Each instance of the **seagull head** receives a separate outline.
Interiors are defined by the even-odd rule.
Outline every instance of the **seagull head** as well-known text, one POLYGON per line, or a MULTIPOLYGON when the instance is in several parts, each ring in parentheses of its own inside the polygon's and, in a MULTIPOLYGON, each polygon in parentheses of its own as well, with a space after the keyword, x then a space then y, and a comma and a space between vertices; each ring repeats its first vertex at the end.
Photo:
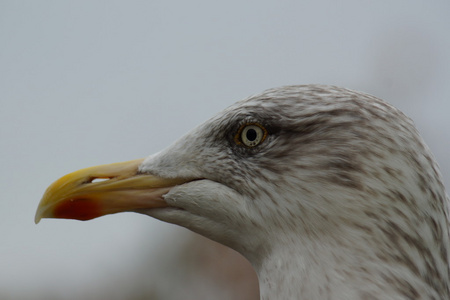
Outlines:
POLYGON ((438 239, 448 240, 445 218, 439 218, 445 209, 445 195, 436 164, 410 120, 395 108, 372 96, 336 87, 316 85, 282 87, 269 90, 238 102, 191 131, 164 150, 144 159, 83 169, 62 177, 48 188, 39 205, 36 215, 36 223, 42 218, 64 218, 87 220, 108 214, 127 211, 142 213, 164 221, 179 225, 233 248, 245 256, 256 266, 262 265, 265 258, 285 244, 307 245, 328 239, 349 246, 364 240, 368 251, 377 256, 376 249, 381 243, 387 247, 403 232, 410 232, 412 224, 425 224, 421 231, 410 235, 419 242, 434 248, 442 247, 438 239), (435 242, 430 236, 432 227, 439 228, 435 242))

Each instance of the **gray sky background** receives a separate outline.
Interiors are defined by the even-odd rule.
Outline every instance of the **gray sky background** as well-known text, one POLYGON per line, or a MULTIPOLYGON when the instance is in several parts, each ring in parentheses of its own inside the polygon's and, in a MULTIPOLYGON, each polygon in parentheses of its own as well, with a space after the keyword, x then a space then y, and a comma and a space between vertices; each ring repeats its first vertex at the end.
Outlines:
POLYGON ((450 33, 450 1, 234 1, 1 1, 0 6, 0 258, 0 295, 20 298, 29 293, 49 293, 60 298, 77 299, 81 289, 96 288, 136 276, 133 270, 139 266, 145 251, 161 252, 177 234, 183 234, 184 230, 140 215, 128 213, 109 216, 88 222, 57 220, 43 220, 37 227, 34 223, 34 213, 41 196, 48 185, 62 175, 83 167, 144 157, 165 147, 190 129, 236 101, 268 88, 290 84, 320 83, 338 85, 371 93, 392 103, 413 118, 439 162, 446 181, 446 186, 450 188, 450 33))

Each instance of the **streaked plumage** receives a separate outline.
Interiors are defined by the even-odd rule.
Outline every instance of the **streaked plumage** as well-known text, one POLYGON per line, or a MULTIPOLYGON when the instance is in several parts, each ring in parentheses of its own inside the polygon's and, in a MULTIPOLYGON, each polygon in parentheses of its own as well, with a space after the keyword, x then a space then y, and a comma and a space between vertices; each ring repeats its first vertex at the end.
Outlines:
MULTIPOLYGON (((449 299, 449 252, 448 201, 437 166, 432 155, 415 128, 412 121, 395 108, 372 96, 332 86, 306 85, 272 89, 237 103, 195 129, 166 149, 139 162, 137 176, 148 174, 172 181, 162 193, 166 207, 154 208, 137 207, 122 210, 132 210, 183 226, 237 250, 251 262, 258 274, 262 299, 449 299), (258 146, 248 147, 240 141, 240 132, 247 124, 261 126, 267 134, 258 146)), ((59 203, 51 189, 45 197, 37 217, 59 217, 50 210, 59 203)), ((114 179, 118 176, 92 175, 88 178, 106 177, 114 179)), ((78 197, 71 194, 65 199, 72 201, 78 197)))

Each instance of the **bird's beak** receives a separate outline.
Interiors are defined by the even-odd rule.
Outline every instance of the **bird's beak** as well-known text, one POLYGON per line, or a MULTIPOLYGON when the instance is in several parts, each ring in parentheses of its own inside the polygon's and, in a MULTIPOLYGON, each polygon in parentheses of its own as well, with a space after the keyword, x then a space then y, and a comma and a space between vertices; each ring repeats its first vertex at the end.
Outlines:
POLYGON ((135 211, 166 207, 168 206, 162 196, 167 193, 171 187, 186 181, 181 179, 165 179, 146 174, 140 174, 137 169, 144 159, 139 159, 131 161, 97 166, 79 170, 64 176, 48 187, 41 200, 36 213, 35 220, 36 224, 43 218, 62 218, 82 220, 88 220, 108 214, 129 211, 135 211))

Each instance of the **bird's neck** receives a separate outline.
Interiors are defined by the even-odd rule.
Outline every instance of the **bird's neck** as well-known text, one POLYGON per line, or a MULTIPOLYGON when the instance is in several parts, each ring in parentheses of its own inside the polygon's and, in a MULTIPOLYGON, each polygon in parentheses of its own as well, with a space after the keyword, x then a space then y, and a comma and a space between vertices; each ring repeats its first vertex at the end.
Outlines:
POLYGON ((376 241, 369 243, 367 241, 322 239, 316 239, 310 241, 303 239, 297 243, 290 240, 290 247, 282 246, 274 247, 260 264, 255 266, 259 279, 262 300, 277 299, 379 299, 379 295, 383 295, 383 299, 404 299, 409 298, 424 299, 436 295, 435 290, 430 290, 430 285, 425 285, 423 279, 410 268, 400 261, 396 261, 382 256, 382 250, 376 249, 376 241), (414 286, 413 292, 407 284, 411 282, 414 286))
POLYGON ((265 260, 259 269, 257 270, 259 279, 262 300, 283 299, 354 299, 348 296, 352 293, 352 287, 357 279, 353 271, 348 268, 348 263, 343 259, 338 259, 329 249, 321 248, 317 248, 311 245, 301 244, 294 247, 283 247, 275 248, 265 260))

